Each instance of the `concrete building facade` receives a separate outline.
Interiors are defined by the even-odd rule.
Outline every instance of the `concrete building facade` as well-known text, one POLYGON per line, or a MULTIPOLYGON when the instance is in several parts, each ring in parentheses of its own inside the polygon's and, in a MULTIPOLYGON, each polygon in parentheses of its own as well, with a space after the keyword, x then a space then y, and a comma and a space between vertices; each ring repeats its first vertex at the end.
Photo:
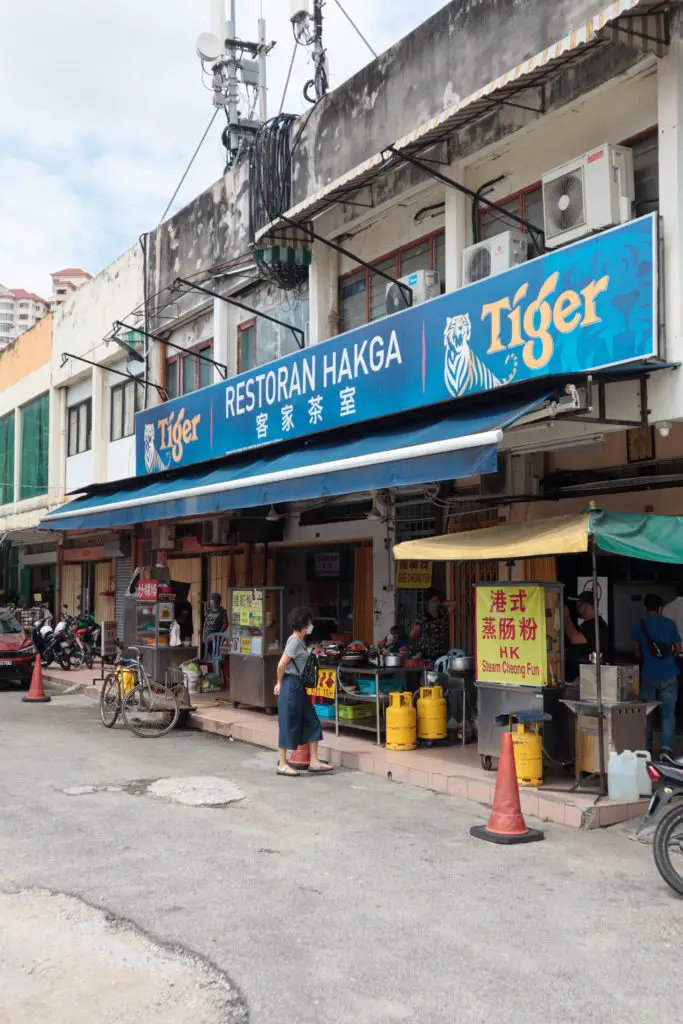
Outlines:
MULTIPOLYGON (((556 416, 552 408, 504 433, 497 478, 444 481, 382 495, 382 515, 368 491, 318 504, 304 501, 279 510, 285 519, 281 544, 329 543, 351 537, 371 545, 372 634, 382 637, 399 611, 391 549, 395 538, 499 520, 541 516, 580 504, 589 492, 610 507, 676 512, 683 482, 683 396, 679 366, 683 359, 683 305, 677 285, 683 240, 683 174, 680 106, 683 101, 683 33, 680 4, 625 0, 606 7, 603 0, 563 0, 542 8, 504 0, 449 4, 292 125, 291 176, 278 208, 254 212, 254 179, 248 156, 183 210, 146 236, 143 248, 126 255, 122 278, 118 262, 71 298, 56 317, 55 361, 71 350, 106 366, 53 368, 54 381, 65 397, 60 422, 83 416, 89 447, 63 453, 65 492, 135 475, 132 439, 126 456, 113 453, 107 397, 107 368, 117 364, 111 348, 98 341, 118 318, 147 335, 145 372, 172 400, 283 357, 303 341, 307 348, 385 317, 388 281, 374 267, 399 280, 423 271, 436 274, 441 295, 464 289, 463 256, 470 246, 507 232, 534 257, 531 229, 544 232, 543 178, 566 163, 616 147, 634 167, 628 217, 657 214, 659 231, 659 366, 600 384, 599 402, 587 382, 575 386, 571 399, 583 417, 556 416), (276 248, 310 253, 310 269, 299 274, 297 288, 282 288, 254 254, 276 248), (77 410, 90 400, 92 417, 77 410)), ((208 549, 180 536, 172 559, 199 559, 208 549)), ((132 533, 150 549, 153 522, 132 533)), ((146 387, 145 407, 161 401, 157 390, 146 387)), ((205 596, 212 569, 196 587, 205 596)), ((406 598, 405 619, 416 610, 406 598)))

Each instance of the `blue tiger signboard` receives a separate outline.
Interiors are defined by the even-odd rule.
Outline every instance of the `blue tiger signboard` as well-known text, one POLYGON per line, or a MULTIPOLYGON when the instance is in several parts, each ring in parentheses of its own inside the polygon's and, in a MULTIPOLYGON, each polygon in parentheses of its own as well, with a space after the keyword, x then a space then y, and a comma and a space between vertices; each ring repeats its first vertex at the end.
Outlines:
POLYGON ((657 355, 657 218, 652 214, 530 261, 503 273, 405 310, 227 380, 137 414, 136 423, 137 474, 142 475, 193 464, 226 455, 435 404, 546 377, 585 372, 643 360, 657 355))

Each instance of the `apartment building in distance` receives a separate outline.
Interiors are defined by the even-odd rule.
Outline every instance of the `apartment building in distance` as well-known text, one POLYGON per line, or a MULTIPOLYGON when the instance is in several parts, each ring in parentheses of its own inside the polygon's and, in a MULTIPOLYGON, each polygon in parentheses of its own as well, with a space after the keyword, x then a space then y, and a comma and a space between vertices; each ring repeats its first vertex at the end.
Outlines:
POLYGON ((0 350, 4 349, 17 337, 32 327, 49 312, 49 304, 39 296, 23 289, 16 289, 8 288, 0 284, 0 350))
POLYGON ((86 282, 92 279, 92 275, 85 271, 79 268, 66 268, 51 274, 52 284, 52 297, 50 301, 50 307, 52 311, 61 304, 86 282))

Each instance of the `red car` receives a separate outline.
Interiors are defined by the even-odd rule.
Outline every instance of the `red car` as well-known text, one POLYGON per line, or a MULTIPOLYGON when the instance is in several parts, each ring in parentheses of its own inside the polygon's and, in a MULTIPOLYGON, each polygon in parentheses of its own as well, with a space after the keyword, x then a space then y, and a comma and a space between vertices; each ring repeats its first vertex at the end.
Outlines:
POLYGON ((12 613, 6 609, 0 608, 0 682, 5 682, 21 684, 30 682, 35 656, 35 649, 29 636, 12 613))

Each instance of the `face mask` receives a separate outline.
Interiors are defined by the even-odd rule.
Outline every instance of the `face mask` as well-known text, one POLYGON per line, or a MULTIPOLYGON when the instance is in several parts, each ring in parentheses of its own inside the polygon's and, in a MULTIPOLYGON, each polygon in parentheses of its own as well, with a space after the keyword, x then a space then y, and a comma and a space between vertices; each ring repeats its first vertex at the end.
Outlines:
POLYGON ((428 605, 430 611, 432 615, 436 615, 439 613, 441 605, 440 602, 433 602, 428 605))
POLYGON ((311 635, 314 630, 314 624, 310 623, 308 626, 306 631, 307 635, 311 635))

